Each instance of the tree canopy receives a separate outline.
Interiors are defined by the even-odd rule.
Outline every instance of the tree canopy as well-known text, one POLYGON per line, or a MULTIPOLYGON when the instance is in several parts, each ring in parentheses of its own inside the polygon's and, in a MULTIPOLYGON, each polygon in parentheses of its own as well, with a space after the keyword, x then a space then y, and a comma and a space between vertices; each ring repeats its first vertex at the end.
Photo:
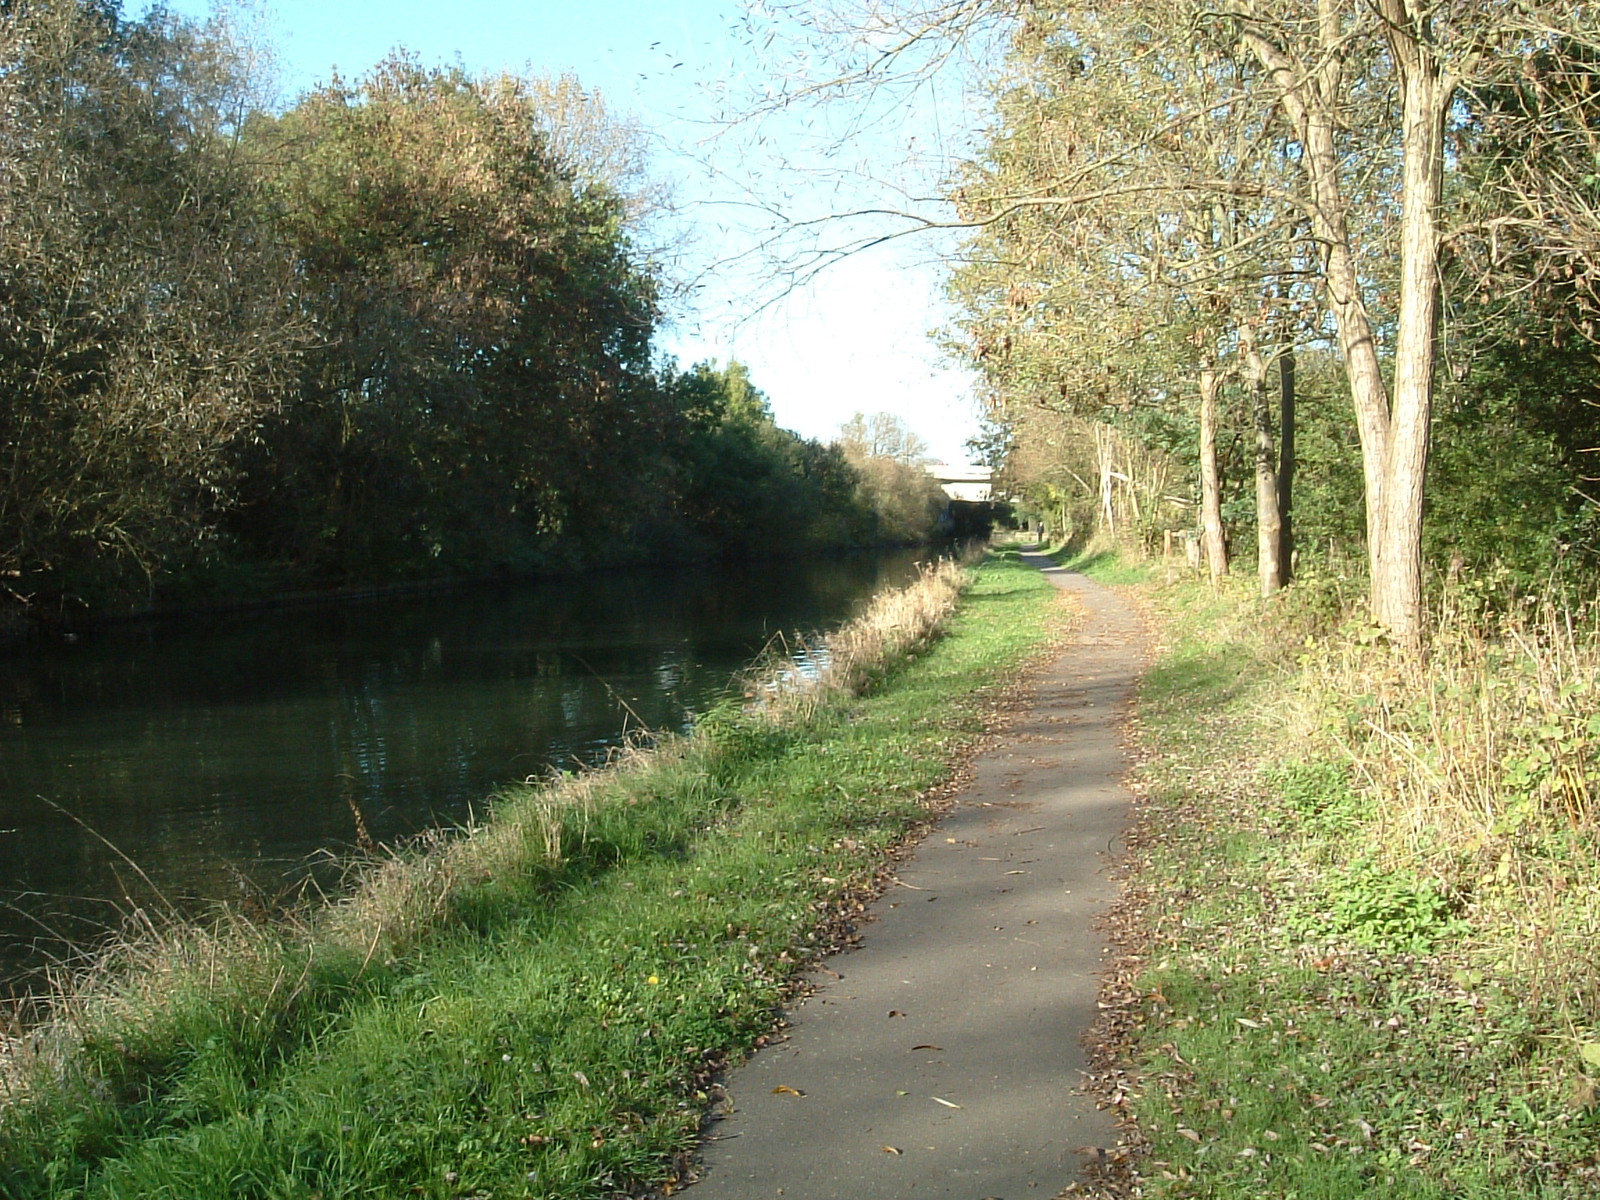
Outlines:
POLYGON ((400 52, 356 81, 333 79, 279 112, 259 104, 250 54, 222 21, 195 24, 157 9, 134 21, 108 0, 20 0, 0 13, 0 448, 0 579, 11 615, 192 601, 212 594, 528 571, 587 562, 800 551, 930 535, 934 525, 876 511, 877 496, 843 453, 780 430, 742 363, 678 368, 655 348, 663 280, 652 240, 663 192, 649 177, 640 133, 571 77, 556 80, 427 68, 400 52))

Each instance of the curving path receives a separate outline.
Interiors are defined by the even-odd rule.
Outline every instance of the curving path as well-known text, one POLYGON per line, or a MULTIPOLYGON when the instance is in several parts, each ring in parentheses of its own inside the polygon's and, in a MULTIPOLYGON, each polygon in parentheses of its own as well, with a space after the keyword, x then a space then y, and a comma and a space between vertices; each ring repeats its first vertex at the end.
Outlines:
POLYGON ((974 765, 974 779, 875 905, 859 949, 831 958, 814 979, 818 990, 790 1013, 785 1038, 758 1053, 725 1080, 731 1112, 708 1126, 694 1200, 869 1200, 910 1197, 1010 1200, 1054 1197, 1078 1177, 1085 1155, 1114 1144, 1111 1120, 1078 1087, 1086 1060, 1079 1038, 1093 1024, 1104 941, 1094 923, 1116 891, 1105 869, 1125 827, 1129 802, 1119 725, 1142 663, 1140 623, 1129 605, 1114 593, 1039 556, 1023 556, 1080 599, 1086 617, 1062 653, 1034 676, 1016 718, 974 765))

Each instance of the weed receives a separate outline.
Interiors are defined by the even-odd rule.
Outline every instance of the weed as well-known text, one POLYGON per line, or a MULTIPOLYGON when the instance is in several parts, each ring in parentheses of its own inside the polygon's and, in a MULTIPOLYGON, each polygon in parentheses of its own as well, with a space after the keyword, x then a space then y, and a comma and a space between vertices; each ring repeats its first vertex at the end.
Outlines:
POLYGON ((1432 880, 1420 879, 1403 869, 1388 869, 1362 858, 1344 868, 1326 869, 1319 880, 1324 895, 1318 904, 1300 904, 1291 920, 1292 927, 1313 941, 1344 936, 1358 946, 1382 953, 1428 953, 1443 939, 1466 933, 1466 924, 1456 918, 1460 907, 1432 880))
POLYGON ((1288 618, 1232 582, 1216 589, 1153 577, 1140 586, 1164 646, 1140 693, 1143 806, 1129 845, 1134 869, 1124 907, 1134 956, 1106 992, 1119 1007, 1127 1087, 1119 1096, 1149 1144, 1141 1163, 1143 1195, 1162 1197, 1436 1198, 1587 1197, 1600 1193, 1600 1112, 1595 1101, 1600 1017, 1593 946, 1600 943, 1600 878, 1594 866, 1593 809, 1582 802, 1592 753, 1583 680, 1600 674, 1593 636, 1552 616, 1499 618, 1495 629, 1448 617, 1436 632, 1429 663, 1406 662, 1343 615, 1326 591, 1288 618))

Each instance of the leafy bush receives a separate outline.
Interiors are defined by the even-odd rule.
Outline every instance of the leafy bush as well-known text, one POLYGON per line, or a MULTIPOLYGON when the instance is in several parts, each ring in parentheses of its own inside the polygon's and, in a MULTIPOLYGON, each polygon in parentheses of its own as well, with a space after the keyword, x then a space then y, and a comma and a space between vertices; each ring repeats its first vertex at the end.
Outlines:
POLYGON ((1313 760, 1306 762, 1286 764, 1269 770, 1266 775, 1268 782, 1285 805, 1301 816, 1314 817, 1337 813, 1350 813, 1358 807, 1359 801, 1350 784, 1347 770, 1340 765, 1323 760, 1313 760))
POLYGON ((1367 859, 1359 859, 1346 868, 1323 876, 1327 893, 1315 912, 1302 902, 1292 923, 1302 935, 1343 937, 1360 946, 1382 953, 1428 953, 1440 940, 1462 933, 1466 926, 1456 919, 1456 903, 1436 882, 1419 878, 1407 871, 1387 869, 1367 859))

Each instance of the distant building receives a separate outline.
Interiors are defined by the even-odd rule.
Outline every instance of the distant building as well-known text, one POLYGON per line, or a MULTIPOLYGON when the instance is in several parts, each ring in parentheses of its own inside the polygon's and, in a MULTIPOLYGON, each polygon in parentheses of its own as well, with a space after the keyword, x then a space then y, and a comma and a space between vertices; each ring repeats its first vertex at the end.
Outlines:
POLYGON ((989 502, 992 497, 992 469, 984 466, 954 465, 943 463, 933 463, 925 465, 925 470, 937 481, 951 500, 978 503, 989 502))

